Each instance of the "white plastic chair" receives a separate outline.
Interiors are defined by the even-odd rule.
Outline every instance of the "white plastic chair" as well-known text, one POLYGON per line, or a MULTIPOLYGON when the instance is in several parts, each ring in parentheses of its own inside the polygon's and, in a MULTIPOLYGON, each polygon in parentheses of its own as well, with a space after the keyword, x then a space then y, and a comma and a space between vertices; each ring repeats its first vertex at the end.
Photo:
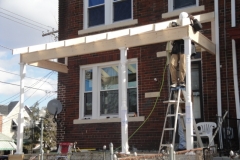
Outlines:
MULTIPOLYGON (((199 132, 199 134, 201 138, 204 137, 208 137, 209 141, 209 144, 211 140, 213 135, 213 129, 215 129, 217 125, 216 124, 215 122, 200 122, 196 124, 199 132)), ((215 145, 214 144, 214 140, 213 140, 210 145, 211 146, 215 145)), ((195 132, 193 135, 196 136, 195 132)))
POLYGON ((56 156, 55 159, 56 160, 59 158, 64 158, 65 160, 69 160, 70 158, 69 159, 69 154, 73 153, 72 152, 72 149, 73 143, 64 142, 59 144, 58 152, 57 153, 61 155, 56 156))

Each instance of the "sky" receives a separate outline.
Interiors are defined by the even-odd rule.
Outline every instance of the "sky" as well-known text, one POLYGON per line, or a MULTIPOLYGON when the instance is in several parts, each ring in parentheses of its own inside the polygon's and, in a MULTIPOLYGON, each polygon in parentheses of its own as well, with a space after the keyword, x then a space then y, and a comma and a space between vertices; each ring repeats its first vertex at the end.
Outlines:
MULTIPOLYGON (((50 32, 54 30, 58 30, 58 0, 0 0, 0 105, 8 105, 12 101, 20 101, 20 68, 19 61, 20 63, 19 55, 12 55, 12 49, 20 48, 29 46, 54 42, 57 35, 43 36, 41 35, 44 33, 50 32)), ((46 107, 49 101, 57 97, 56 90, 57 92, 57 72, 27 65, 26 70, 24 104, 30 107, 38 101, 40 103, 38 107, 46 107)))

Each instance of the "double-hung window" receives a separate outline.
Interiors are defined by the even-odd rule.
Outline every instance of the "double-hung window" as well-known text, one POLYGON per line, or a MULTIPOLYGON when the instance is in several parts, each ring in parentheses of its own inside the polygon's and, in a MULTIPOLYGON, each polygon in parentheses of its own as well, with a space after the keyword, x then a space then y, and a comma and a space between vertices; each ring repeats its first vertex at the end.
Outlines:
MULTIPOLYGON (((87 118, 95 119, 99 119, 109 117, 120 117, 121 105, 121 96, 122 90, 121 83, 121 71, 119 62, 109 62, 109 63, 81 66, 80 69, 80 119, 89 119, 87 118)), ((127 98, 128 114, 135 114, 138 112, 137 89, 137 59, 129 59, 127 66, 128 71, 127 78, 127 98)))
POLYGON ((168 0, 169 11, 173 11, 173 10, 185 8, 187 7, 198 6, 199 2, 199 0, 168 0))
POLYGON ((111 24, 115 22, 121 21, 124 20, 132 19, 132 0, 84 0, 84 28, 94 27, 94 26, 111 24))
POLYGON ((174 4, 173 5, 174 9, 175 9, 191 6, 196 5, 196 0, 174 0, 174 4))

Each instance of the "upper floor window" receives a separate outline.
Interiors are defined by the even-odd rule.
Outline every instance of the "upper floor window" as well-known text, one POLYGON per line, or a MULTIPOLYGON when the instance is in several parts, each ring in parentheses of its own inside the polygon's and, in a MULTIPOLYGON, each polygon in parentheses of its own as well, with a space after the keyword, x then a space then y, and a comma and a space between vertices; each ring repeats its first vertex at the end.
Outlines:
POLYGON ((168 0, 168 3, 169 11, 172 11, 178 9, 189 7, 194 6, 198 6, 199 4, 199 0, 168 0))
POLYGON ((196 0, 174 0, 174 3, 173 8, 176 9, 185 7, 190 6, 196 5, 196 0))
POLYGON ((91 27, 101 25, 105 25, 124 20, 131 19, 132 19, 132 0, 84 0, 84 27, 85 29, 91 27))
MULTIPOLYGON (((80 75, 82 75, 80 81, 80 118, 89 118, 96 119, 110 117, 118 117, 121 109, 121 91, 122 93, 121 81, 119 75, 120 75, 119 62, 111 62, 107 63, 82 66, 80 70, 80 75)), ((136 114, 138 110, 137 105, 137 67, 136 60, 129 60, 128 66, 127 87, 127 98, 128 114, 136 114)))

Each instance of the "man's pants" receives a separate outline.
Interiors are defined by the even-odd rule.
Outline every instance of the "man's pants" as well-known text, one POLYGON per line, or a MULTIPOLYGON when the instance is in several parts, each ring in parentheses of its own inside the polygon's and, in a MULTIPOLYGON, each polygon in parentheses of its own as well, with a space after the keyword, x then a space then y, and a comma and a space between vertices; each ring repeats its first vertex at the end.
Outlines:
POLYGON ((185 80, 186 69, 185 60, 186 62, 185 58, 185 54, 184 54, 178 53, 180 54, 172 54, 170 60, 170 69, 172 84, 177 84, 178 82, 178 77, 177 72, 178 74, 177 70, 178 66, 179 65, 179 82, 181 83, 185 83, 184 78, 185 80), (179 64, 178 63, 179 61, 179 64))

